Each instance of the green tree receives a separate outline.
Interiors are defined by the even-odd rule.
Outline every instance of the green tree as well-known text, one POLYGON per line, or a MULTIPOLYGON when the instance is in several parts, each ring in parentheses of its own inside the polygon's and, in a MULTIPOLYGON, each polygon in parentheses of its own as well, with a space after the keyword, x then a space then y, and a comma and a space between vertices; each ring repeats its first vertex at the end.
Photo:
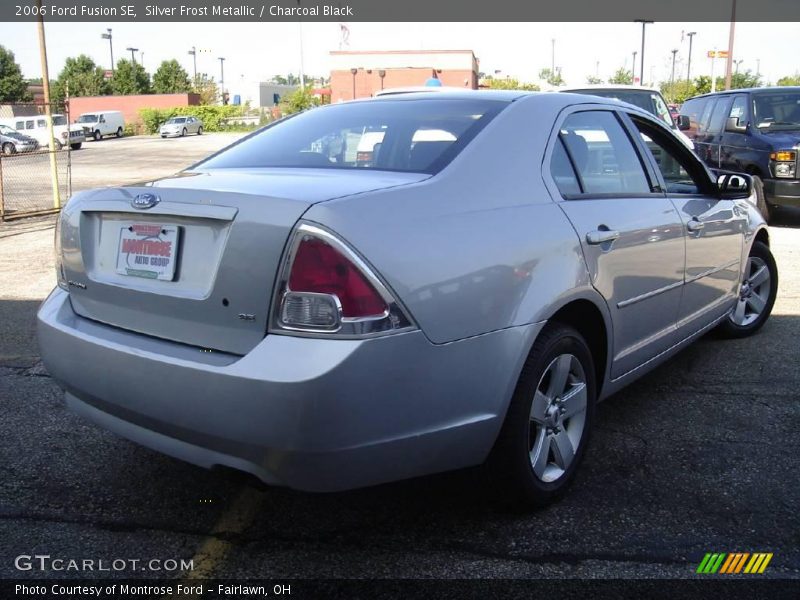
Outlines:
POLYGON ((539 71, 539 78, 546 81, 550 85, 555 87, 564 85, 565 82, 561 75, 560 69, 558 69, 554 72, 548 68, 544 68, 539 71))
POLYGON ((189 92, 192 86, 188 74, 176 60, 172 59, 173 60, 163 61, 152 77, 153 91, 160 94, 179 93, 189 92))
POLYGON ((121 95, 127 95, 146 94, 151 93, 150 78, 143 66, 137 63, 133 63, 125 59, 121 59, 117 63, 116 69, 111 84, 114 94, 121 95))
POLYGON ((523 83, 518 80, 519 79, 511 78, 496 79, 492 78, 487 80, 490 89, 515 90, 536 91, 540 91, 540 86, 532 83, 523 83))
POLYGON ((586 83, 591 85, 595 85, 602 84, 604 83, 602 79, 598 77, 592 75, 588 75, 586 79, 586 83))
POLYGON ((633 78, 631 72, 623 67, 621 67, 609 78, 608 82, 611 84, 622 85, 631 85, 633 82, 633 78))
POLYGON ((673 83, 666 81, 661 83, 660 86, 661 91, 665 98, 670 102, 681 104, 686 100, 700 93, 696 90, 694 82, 684 80, 680 80, 673 83))
POLYGON ((206 73, 200 73, 195 79, 192 87, 194 92, 200 95, 200 105, 211 105, 216 104, 219 100, 219 91, 213 77, 209 77, 206 73))
POLYGON ((283 97, 279 105, 282 114, 288 115, 303 111, 320 105, 320 100, 311 94, 310 89, 298 89, 283 97))
POLYGON ((0 102, 17 102, 30 101, 31 97, 27 89, 27 85, 22 75, 21 69, 16 62, 13 52, 0 45, 0 102))
POLYGON ((97 66, 91 58, 83 54, 76 57, 70 57, 66 59, 64 67, 58 76, 52 89, 52 96, 55 101, 63 101, 69 92, 69 97, 92 96, 105 95, 110 93, 110 84, 105 78, 105 72, 101 67, 97 66))
POLYGON ((795 73, 794 75, 781 77, 776 84, 778 86, 800 86, 800 73, 795 73))
POLYGON ((694 85, 695 91, 697 95, 702 94, 709 93, 711 90, 711 78, 705 75, 701 75, 694 79, 694 85))
MULTIPOLYGON (((754 74, 748 69, 747 71, 732 74, 731 81, 731 89, 738 89, 758 87, 762 87, 761 76, 754 74)), ((716 90, 725 90, 725 76, 721 76, 717 77, 716 90)))

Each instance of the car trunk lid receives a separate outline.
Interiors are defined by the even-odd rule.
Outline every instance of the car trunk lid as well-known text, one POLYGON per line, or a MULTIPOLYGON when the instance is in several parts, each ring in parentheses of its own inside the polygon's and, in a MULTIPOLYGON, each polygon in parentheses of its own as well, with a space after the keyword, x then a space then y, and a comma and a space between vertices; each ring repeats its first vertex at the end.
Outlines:
POLYGON ((77 195, 64 211, 61 236, 64 276, 68 283, 73 309, 81 316, 132 331, 213 350, 245 355, 265 336, 274 283, 286 241, 295 224, 310 205, 328 199, 419 181, 428 175, 359 172, 338 177, 321 170, 264 170, 254 172, 214 171, 185 173, 149 184, 95 190, 77 195))

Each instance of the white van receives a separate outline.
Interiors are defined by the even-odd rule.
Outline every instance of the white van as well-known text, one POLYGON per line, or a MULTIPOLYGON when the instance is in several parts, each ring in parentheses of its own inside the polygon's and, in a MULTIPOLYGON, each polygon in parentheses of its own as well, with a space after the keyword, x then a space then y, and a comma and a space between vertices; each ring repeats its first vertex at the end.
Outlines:
POLYGON ((97 112, 81 114, 75 122, 83 127, 87 138, 92 138, 97 142, 105 136, 113 135, 120 139, 123 135, 125 125, 123 116, 120 111, 97 111, 97 112))
MULTIPOLYGON (((3 119, 0 122, 36 140, 41 147, 49 147, 49 133, 45 114, 35 116, 21 116, 3 119)), ((85 140, 83 128, 75 126, 70 127, 65 116, 60 114, 53 114, 52 118, 56 150, 60 150, 64 146, 68 145, 74 150, 79 149, 85 140)))

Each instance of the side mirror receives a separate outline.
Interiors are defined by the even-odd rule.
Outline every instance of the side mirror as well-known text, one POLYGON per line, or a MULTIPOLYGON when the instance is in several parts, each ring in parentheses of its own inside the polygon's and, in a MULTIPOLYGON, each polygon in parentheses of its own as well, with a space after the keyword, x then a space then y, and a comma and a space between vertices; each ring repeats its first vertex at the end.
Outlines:
POLYGON ((746 131, 747 128, 746 123, 740 125, 740 121, 739 117, 729 117, 726 122, 725 131, 730 132, 742 133, 746 131))
POLYGON ((720 199, 747 199, 753 194, 753 183, 752 178, 748 175, 736 173, 726 173, 718 176, 717 183, 720 199))
POLYGON ((680 131, 684 131, 689 130, 691 126, 689 117, 686 115, 678 115, 677 120, 677 126, 680 131))

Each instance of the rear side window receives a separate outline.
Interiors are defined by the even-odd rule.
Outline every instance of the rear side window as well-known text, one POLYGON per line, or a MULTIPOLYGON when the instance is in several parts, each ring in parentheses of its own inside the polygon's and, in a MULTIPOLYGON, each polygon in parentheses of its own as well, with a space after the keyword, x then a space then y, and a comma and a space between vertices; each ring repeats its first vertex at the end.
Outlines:
POLYGON ((597 195, 616 195, 647 194, 651 193, 651 187, 638 155, 630 139, 615 115, 608 111, 588 111, 571 114, 565 121, 561 128, 559 136, 577 173, 582 194, 597 195))
POLYGON ((478 99, 384 100, 340 104, 314 109, 277 123, 249 137, 198 165, 204 168, 257 168, 262 167, 366 169, 435 173, 448 164, 490 120, 509 103, 502 101, 478 99))

